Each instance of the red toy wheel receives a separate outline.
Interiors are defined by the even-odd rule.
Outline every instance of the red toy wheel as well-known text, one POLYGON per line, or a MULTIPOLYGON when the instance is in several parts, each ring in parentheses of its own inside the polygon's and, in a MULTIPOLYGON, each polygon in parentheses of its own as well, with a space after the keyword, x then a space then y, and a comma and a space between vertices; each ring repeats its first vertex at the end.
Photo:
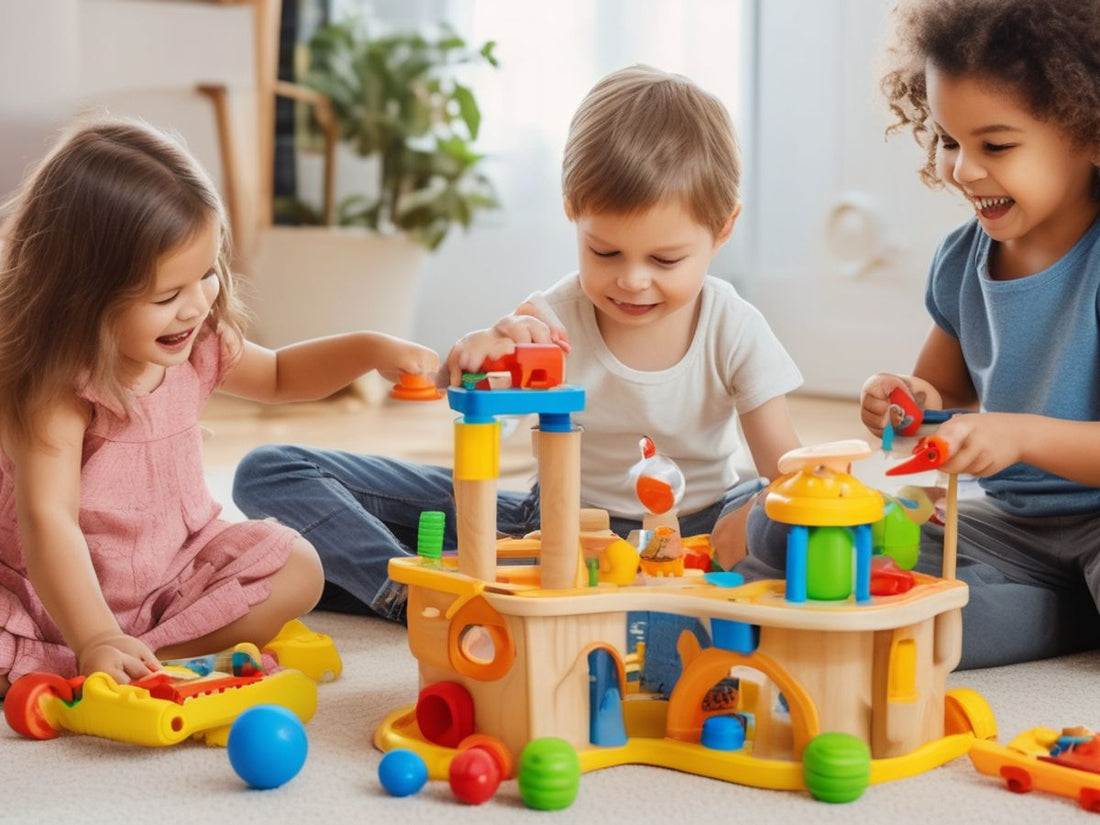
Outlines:
POLYGON ((1003 766, 1001 769, 1001 775, 1005 780, 1007 789, 1015 793, 1026 793, 1031 791, 1033 787, 1033 780, 1030 772, 1022 768, 1011 766, 1003 766))
POLYGON ((1094 813, 1100 813, 1100 790, 1087 787, 1081 789, 1078 799, 1080 805, 1084 809, 1094 813))
POLYGON ((46 718, 42 705, 43 700, 52 697, 68 701, 73 697, 72 687, 67 680, 54 674, 38 673, 29 673, 17 680, 10 688, 3 701, 5 718, 11 728, 24 737, 41 740, 57 737, 58 731, 50 725, 46 718))

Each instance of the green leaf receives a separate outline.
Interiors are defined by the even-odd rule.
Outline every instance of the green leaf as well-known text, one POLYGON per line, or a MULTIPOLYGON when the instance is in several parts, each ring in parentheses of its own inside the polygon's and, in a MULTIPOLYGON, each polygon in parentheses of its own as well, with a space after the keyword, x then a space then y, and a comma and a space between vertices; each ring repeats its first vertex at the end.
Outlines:
POLYGON ((481 113, 472 91, 468 88, 456 82, 453 91, 453 98, 458 103, 460 115, 466 125, 471 140, 477 140, 481 119, 481 113))

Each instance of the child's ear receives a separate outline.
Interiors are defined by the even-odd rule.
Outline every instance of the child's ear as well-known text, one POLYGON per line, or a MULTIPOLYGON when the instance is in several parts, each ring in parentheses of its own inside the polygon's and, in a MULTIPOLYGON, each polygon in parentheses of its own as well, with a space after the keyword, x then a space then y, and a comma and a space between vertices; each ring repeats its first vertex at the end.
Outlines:
POLYGON ((734 225, 742 210, 742 205, 738 204, 733 212, 721 227, 715 238, 715 245, 720 246, 728 241, 732 233, 734 225))

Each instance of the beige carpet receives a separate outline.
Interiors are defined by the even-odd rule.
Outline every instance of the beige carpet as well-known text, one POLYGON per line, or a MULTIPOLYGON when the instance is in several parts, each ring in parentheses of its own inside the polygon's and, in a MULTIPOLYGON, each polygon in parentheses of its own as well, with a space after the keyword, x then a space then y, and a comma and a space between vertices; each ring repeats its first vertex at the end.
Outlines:
MULTIPOLYGON (((54 823, 224 822, 239 825, 278 823, 501 823, 549 821, 626 825, 698 823, 829 823, 891 825, 906 823, 978 823, 1098 821, 1070 800, 1036 793, 1021 798, 974 770, 965 758, 911 779, 871 787, 859 801, 838 807, 815 802, 806 794, 757 790, 650 767, 617 767, 585 775, 574 807, 557 814, 525 809, 514 780, 504 783, 493 800, 473 808, 456 801, 445 782, 432 782, 414 798, 390 798, 377 783, 379 754, 371 745, 372 732, 389 710, 415 701, 418 675, 402 628, 379 620, 318 613, 307 620, 314 629, 334 636, 343 657, 345 672, 339 681, 319 687, 319 711, 307 727, 310 754, 301 773, 287 785, 271 791, 248 790, 231 769, 225 751, 190 742, 165 749, 148 749, 87 737, 66 735, 44 742, 24 740, 0 724, 0 776, 3 780, 0 822, 54 823)), ((994 710, 1002 742, 1029 726, 1100 725, 1100 652, 1037 663, 952 675, 949 685, 971 687, 983 695, 994 710)), ((232 474, 229 469, 211 471, 211 489, 226 503, 232 474)))
MULTIPOLYGON (((342 679, 320 687, 318 715, 308 724, 309 756, 301 774, 283 787, 269 791, 247 790, 231 769, 225 751, 190 742, 165 749, 146 749, 88 737, 65 735, 49 741, 22 740, 6 728, 0 735, 0 765, 5 787, 0 822, 223 822, 240 824, 285 822, 354 823, 412 822, 495 823, 550 821, 637 825, 641 823, 846 823, 988 823, 1069 821, 1091 817, 1067 799, 1036 794, 1021 798, 973 770, 965 758, 911 779, 870 787, 859 801, 838 807, 815 802, 807 794, 756 790, 651 767, 614 767, 583 776, 577 802, 565 812, 547 813, 524 808, 514 780, 504 783, 493 800, 473 808, 456 801, 445 782, 432 782, 414 798, 389 798, 376 782, 379 754, 371 745, 371 734, 387 711, 415 700, 416 672, 402 628, 379 620, 318 613, 309 618, 311 626, 336 638, 346 667, 342 679)), ((1100 716, 1100 655, 1088 654, 1033 664, 953 675, 951 685, 975 688, 989 701, 997 716, 1002 740, 1029 726, 1084 723, 1096 726, 1100 716)))

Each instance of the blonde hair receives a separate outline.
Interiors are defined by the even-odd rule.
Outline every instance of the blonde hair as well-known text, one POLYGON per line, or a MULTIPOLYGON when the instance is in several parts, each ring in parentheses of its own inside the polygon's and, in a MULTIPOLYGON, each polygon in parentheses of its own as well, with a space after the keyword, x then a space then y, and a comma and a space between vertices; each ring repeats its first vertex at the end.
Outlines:
POLYGON ((36 421, 38 412, 88 387, 111 406, 128 415, 130 406, 119 378, 114 326, 126 307, 153 287, 158 261, 195 238, 214 219, 221 225, 221 247, 214 267, 221 286, 207 323, 227 330, 231 346, 242 342, 243 311, 235 298, 229 265, 229 230, 223 206, 208 177, 177 140, 141 121, 112 118, 79 123, 39 164, 7 207, 16 210, 8 224, 0 274, 0 432, 19 441, 42 435, 36 421))
POLYGON ((652 207, 662 200, 679 199, 696 221, 717 236, 738 207, 741 165, 739 147, 729 114, 719 100, 685 77, 640 65, 620 70, 602 79, 585 97, 572 120, 564 154, 562 180, 566 213, 571 220, 584 215, 605 212, 629 214, 652 207))

